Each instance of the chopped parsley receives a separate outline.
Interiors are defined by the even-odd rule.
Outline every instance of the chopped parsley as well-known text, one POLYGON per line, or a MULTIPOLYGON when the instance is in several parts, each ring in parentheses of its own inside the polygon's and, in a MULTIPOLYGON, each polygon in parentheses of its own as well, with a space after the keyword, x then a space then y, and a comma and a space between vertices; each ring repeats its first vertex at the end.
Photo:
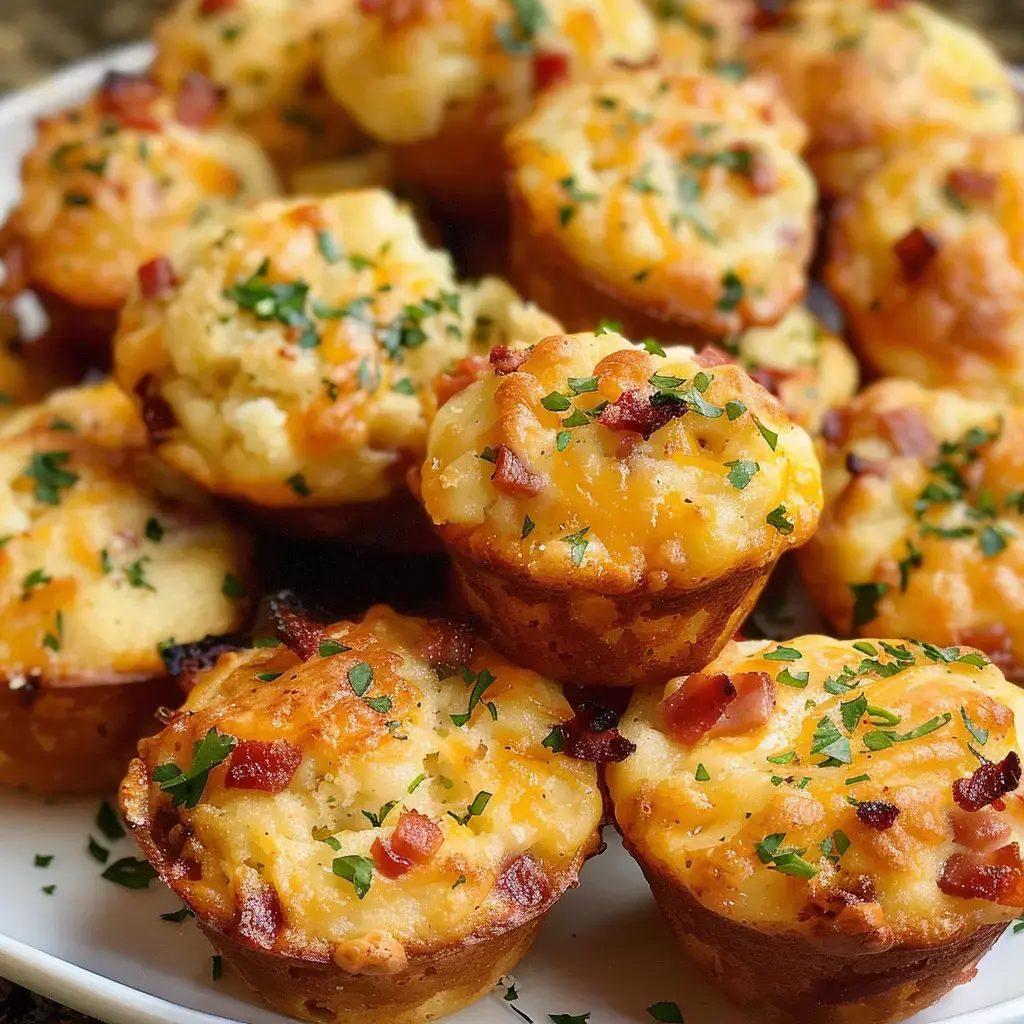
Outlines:
POLYGON ((357 696, 362 697, 373 682, 373 671, 370 665, 365 662, 361 662, 348 670, 347 677, 349 682, 353 690, 357 696))
MULTIPOLYGON (((496 678, 486 667, 476 674, 469 666, 463 665, 461 673, 465 685, 473 687, 470 697, 467 711, 463 713, 450 715, 451 722, 458 727, 462 727, 468 723, 476 706, 480 703, 486 691, 496 678)), ((498 715, 497 709, 493 702, 484 701, 484 704, 487 708, 493 720, 497 721, 498 715)))
POLYGON ((186 918, 195 916, 189 908, 183 906, 177 911, 159 915, 160 920, 172 923, 182 923, 186 918))
POLYGON ((302 474, 296 473, 290 477, 285 481, 295 495, 304 498, 310 496, 311 490, 302 474))
POLYGON ((766 520, 767 524, 772 526, 781 533, 785 535, 791 534, 794 530, 794 523, 786 518, 787 510, 785 504, 781 504, 767 514, 766 520))
POLYGON ((464 816, 460 816, 454 812, 448 810, 447 814, 453 818, 461 825, 466 826, 472 818, 483 814, 493 794, 483 791, 479 791, 471 803, 467 808, 467 812, 464 816))
POLYGON ((648 1014, 656 1021, 661 1022, 661 1024, 684 1024, 684 1019, 679 1007, 675 1002, 662 1001, 649 1006, 647 1009, 648 1014))
POLYGON ((273 284, 269 282, 270 260, 265 258, 255 272, 247 279, 238 279, 232 287, 222 290, 223 297, 235 302, 241 309, 251 311, 261 321, 276 321, 299 332, 297 345, 301 348, 312 348, 320 345, 320 339, 306 309, 309 290, 309 285, 303 280, 273 284))
POLYGON ((88 847, 88 851, 91 856, 100 863, 106 863, 109 858, 109 850, 101 845, 91 836, 89 836, 88 847))
POLYGON ((571 560, 574 566, 578 568, 582 562, 589 542, 586 538, 586 534, 591 530, 588 525, 573 533, 560 539, 569 546, 571 560))
POLYGON ((337 641, 329 638, 321 641, 318 647, 318 652, 321 658, 325 658, 350 651, 350 647, 340 643, 337 641))
POLYGON ((60 492, 73 486, 78 481, 78 475, 64 468, 70 460, 70 452, 58 452, 34 453, 24 475, 35 480, 34 495, 37 501, 55 506, 60 504, 60 492))
POLYGON ((699 763, 695 772, 695 780, 699 782, 705 782, 710 781, 710 776, 703 763, 699 763))
POLYGON ((721 281, 722 291, 716 305, 717 310, 727 313, 734 311, 744 298, 744 286, 742 280, 731 270, 726 272, 721 281))
POLYGON ((317 231, 316 237, 318 249, 325 260, 330 264, 336 264, 342 260, 343 256, 336 239, 331 233, 325 230, 317 231))
POLYGON ((126 888, 135 890, 148 888, 150 884, 157 876, 157 871, 145 860, 130 857, 126 857, 112 863, 102 872, 102 878, 126 888))
POLYGON ((513 22, 501 22, 495 26, 495 35, 502 48, 508 53, 519 54, 532 52, 536 35, 548 24, 548 17, 540 0, 512 0, 513 14, 513 22))
POLYGON ((765 652, 762 656, 765 660, 790 662, 802 659, 802 654, 798 649, 782 645, 780 645, 773 650, 765 652))
POLYGON ((816 767, 836 767, 842 764, 852 764, 852 754, 849 739, 841 734, 836 726, 828 716, 824 716, 818 723, 812 737, 810 751, 812 755, 821 754, 825 755, 825 760, 819 763, 816 767))
POLYGON ((367 858, 359 855, 349 855, 333 859, 332 870, 334 875, 352 883, 358 899, 362 900, 367 894, 371 886, 373 874, 373 862, 367 858))
POLYGON ((153 770, 152 779, 160 784, 160 789, 170 795, 175 807, 183 805, 191 809, 199 803, 210 771, 222 763, 236 746, 237 741, 234 736, 219 733, 213 726, 201 740, 194 742, 192 766, 185 772, 172 762, 158 766, 153 770))
POLYGON ((145 556, 128 565, 125 569, 125 578, 129 585, 134 588, 155 591, 156 588, 149 583, 145 576, 145 563, 151 560, 145 556))
POLYGON ((382 805, 377 813, 363 809, 360 813, 366 817, 374 828, 382 827, 386 819, 398 802, 397 800, 391 800, 382 805))
POLYGON ((560 726, 556 724, 542 742, 542 746, 550 750, 555 753, 561 752, 564 748, 564 737, 560 726))
POLYGON ((211 976, 213 981, 216 982, 220 980, 223 974, 223 961, 221 955, 215 955, 211 957, 211 976))
POLYGON ((787 833, 774 833, 766 836, 755 844, 755 852, 762 863, 781 873, 808 879, 815 877, 821 869, 802 858, 807 849, 783 848, 782 844, 787 833))
POLYGON ((864 625, 877 617, 877 604, 889 589, 889 584, 883 582, 865 583, 848 584, 854 597, 853 614, 853 627, 857 628, 864 625))
POLYGON ((989 731, 979 726, 972 720, 964 706, 961 706, 960 711, 963 722, 968 731, 975 740, 980 746, 984 746, 987 742, 989 737, 989 731))
POLYGON ((124 837, 126 833, 115 811, 108 801, 103 801, 97 813, 96 822, 98 828, 108 840, 115 841, 124 837))
POLYGON ((34 866, 38 868, 45 868, 49 866, 54 859, 54 855, 46 855, 36 854, 34 858, 34 866))
POLYGON ((246 594, 245 588, 241 581, 232 574, 228 573, 225 576, 222 586, 222 593, 227 597, 237 600, 245 598, 246 594))
POLYGON ((735 460, 724 464, 730 471, 727 477, 729 483, 739 490, 744 490, 755 474, 761 469, 758 463, 750 460, 735 460))
POLYGON ((147 538, 154 543, 158 543, 162 541, 165 531, 161 523, 154 517, 150 517, 147 521, 145 528, 145 534, 147 538))
POLYGON ((525 515, 521 531, 521 539, 525 539, 535 529, 535 524, 528 514, 525 515))

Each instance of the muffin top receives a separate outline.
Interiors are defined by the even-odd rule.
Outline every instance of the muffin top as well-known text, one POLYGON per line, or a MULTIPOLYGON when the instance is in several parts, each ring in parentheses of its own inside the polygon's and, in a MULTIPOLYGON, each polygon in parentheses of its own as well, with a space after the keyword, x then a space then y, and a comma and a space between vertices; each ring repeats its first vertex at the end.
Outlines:
POLYGON ((173 639, 181 644, 237 628, 245 617, 245 544, 196 490, 163 467, 141 447, 146 437, 127 399, 110 383, 57 392, 42 404, 21 410, 5 424, 0 437, 0 609, 4 624, 0 644, 4 680, 13 687, 31 678, 54 684, 129 682, 164 674, 158 646, 173 639))
POLYGON ((1024 697, 976 650, 897 640, 839 641, 821 636, 805 636, 783 643, 755 641, 732 644, 700 674, 674 680, 664 689, 638 691, 619 728, 638 748, 630 759, 608 767, 608 781, 623 834, 649 868, 683 886, 706 908, 754 928, 833 940, 876 952, 897 945, 934 946, 1017 916, 1024 905, 1024 870, 1018 845, 1024 840, 1024 806, 1016 793, 1022 769, 1014 715, 1024 710, 1024 697))
MULTIPOLYGON (((1024 615, 1024 525, 1021 498, 1024 493, 1024 415, 1015 408, 965 399, 953 392, 929 390, 909 381, 885 380, 871 385, 847 407, 831 413, 820 452, 827 509, 807 556, 806 577, 832 622, 847 634, 864 628, 904 635, 926 635, 981 647, 997 659, 1016 651, 1024 665, 1024 636, 1016 625, 1024 615)), ((1006 661, 1000 666, 1015 677, 1022 669, 1006 661)))
POLYGON ((323 73, 328 89, 370 135, 389 143, 410 143, 436 135, 447 117, 463 108, 484 125, 507 123, 528 112, 534 93, 555 81, 617 62, 640 66, 655 55, 656 27, 642 0, 535 0, 529 4, 504 0, 438 0, 432 3, 379 0, 372 3, 352 3, 339 12, 326 37, 323 73))
POLYGON ((422 456, 435 375, 470 354, 479 336, 494 341, 540 338, 554 323, 496 279, 464 287, 457 282, 449 255, 426 245, 410 212, 385 191, 354 191, 326 198, 267 202, 233 216, 200 224, 166 260, 159 288, 145 278, 124 312, 114 347, 118 379, 126 390, 140 394, 161 456, 211 490, 275 507, 381 499, 401 484, 405 469, 422 456))
POLYGON ((740 73, 741 66, 732 62, 752 28, 758 5, 752 0, 646 0, 648 7, 658 22, 658 56, 662 64, 675 70, 692 71, 710 67, 740 73))
POLYGON ((998 133, 1014 130, 1020 120, 1021 106, 1009 74, 992 47, 976 33, 952 21, 925 4, 900 0, 797 0, 784 6, 777 27, 752 38, 743 53, 754 70, 772 74, 811 130, 810 159, 827 194, 850 194, 878 157, 864 151, 923 141, 933 133, 953 130, 998 133))
POLYGON ((161 734, 143 742, 122 791, 123 805, 146 855, 201 920, 253 946, 338 964, 353 973, 397 973, 410 957, 479 934, 500 932, 542 912, 571 884, 583 859, 595 849, 602 806, 595 766, 555 750, 556 727, 573 715, 558 685, 504 660, 462 627, 401 616, 378 605, 358 624, 344 621, 322 628, 286 612, 278 634, 286 643, 258 639, 256 649, 227 655, 192 690, 181 714, 161 734))
POLYGON ((689 348, 635 347, 616 333, 550 336, 528 351, 492 350, 493 370, 442 406, 431 428, 422 476, 422 495, 427 512, 448 542, 488 565, 548 585, 613 594, 699 586, 739 568, 770 561, 807 539, 816 524, 821 502, 819 470, 808 435, 790 421, 780 404, 734 363, 704 369, 689 348))
POLYGON ((248 138, 215 126, 218 97, 208 81, 192 77, 173 100, 148 77, 111 72, 97 91, 85 104, 37 121, 37 140, 22 161, 21 198, 8 220, 6 233, 21 250, 15 263, 9 250, 5 257, 9 275, 87 307, 106 309, 119 307, 130 290, 137 265, 166 250, 178 233, 210 212, 275 193, 277 182, 261 150, 248 138))
POLYGON ((734 82, 715 75, 670 74, 654 69, 639 72, 618 70, 551 90, 532 114, 508 135, 507 148, 513 167, 515 190, 531 232, 547 236, 604 289, 665 319, 690 323, 718 335, 736 331, 747 323, 774 323, 804 293, 807 263, 812 247, 816 189, 798 155, 805 129, 769 87, 752 80, 734 82))
POLYGON ((1024 394, 1024 227, 1021 213, 1024 191, 1024 134, 998 137, 941 138, 897 154, 866 180, 859 195, 842 206, 834 224, 826 278, 850 314, 860 342, 870 359, 891 375, 909 376, 935 387, 952 386, 983 398, 1006 394, 1018 401, 1024 394))

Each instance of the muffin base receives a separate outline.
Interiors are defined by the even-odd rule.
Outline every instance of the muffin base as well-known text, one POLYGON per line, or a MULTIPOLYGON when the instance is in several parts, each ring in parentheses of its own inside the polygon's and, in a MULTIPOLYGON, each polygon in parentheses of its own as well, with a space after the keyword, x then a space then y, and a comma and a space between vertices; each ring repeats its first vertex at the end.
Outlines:
POLYGON ((114 791, 136 751, 138 739, 161 728, 154 715, 159 706, 177 707, 183 696, 171 678, 165 677, 148 681, 93 685, 65 684, 29 681, 23 688, 11 690, 7 684, 0 685, 0 786, 22 788, 40 795, 75 794, 107 794, 114 791))
POLYGON ((892 1024, 918 1013, 961 984, 973 979, 978 962, 1006 928, 1005 924, 988 925, 960 939, 927 948, 900 947, 878 952, 829 949, 795 934, 770 934, 725 918, 703 906, 665 870, 645 862, 628 840, 626 847, 642 869, 656 902, 681 946, 704 975, 740 1007, 756 1008, 771 1019, 792 1024, 892 1024))
POLYGON ((743 568, 707 585, 683 592, 611 595, 546 586, 491 570, 449 546, 462 599, 470 612, 482 621, 489 640, 498 650, 519 665, 570 685, 607 686, 662 685, 675 676, 700 670, 719 653, 754 606, 775 563, 743 568))

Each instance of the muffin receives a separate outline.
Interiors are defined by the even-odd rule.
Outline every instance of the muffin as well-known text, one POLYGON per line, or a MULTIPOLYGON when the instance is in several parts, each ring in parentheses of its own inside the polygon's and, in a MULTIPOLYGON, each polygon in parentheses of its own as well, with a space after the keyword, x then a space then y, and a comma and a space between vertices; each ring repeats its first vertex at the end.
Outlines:
POLYGON ((19 322, 14 314, 0 312, 0 426, 20 407, 40 401, 60 379, 59 372, 43 358, 38 358, 42 352, 43 345, 27 345, 23 342, 19 322))
POLYGON ((853 195, 863 180, 893 151, 905 146, 918 146, 936 136, 968 132, 997 134, 1013 131, 1020 123, 1021 105, 1009 73, 990 44, 973 31, 954 22, 927 5, 906 0, 792 0, 776 15, 762 18, 772 26, 755 37, 743 48, 742 55, 756 73, 773 76, 811 132, 807 158, 827 199, 853 195))
POLYGON ((1024 193, 1024 135, 944 138, 899 153, 867 178, 858 196, 840 205, 832 230, 826 279, 845 312, 852 338, 867 365, 881 375, 911 377, 931 387, 951 387, 977 398, 1024 400, 1024 193))
POLYGON ((430 3, 409 3, 404 0, 373 0, 345 5, 330 26, 324 48, 323 73, 329 91, 372 138, 395 148, 397 172, 404 183, 426 192, 443 216, 462 221, 501 221, 506 213, 502 137, 507 127, 529 112, 536 95, 558 81, 616 63, 638 66, 656 57, 656 24, 641 0, 539 0, 529 3, 508 0, 440 0, 430 3))
POLYGON ((886 380, 871 385, 848 406, 829 415, 820 452, 827 506, 819 529, 799 558, 805 583, 832 626, 845 636, 865 630, 886 635, 928 636, 933 643, 981 647, 1013 681, 1024 682, 1024 503, 1024 410, 966 399, 952 392, 928 390, 910 381, 886 380))
POLYGON ((707 68, 718 69, 729 74, 742 74, 742 65, 736 61, 741 46, 752 30, 758 10, 756 0, 647 0, 647 6, 658 21, 658 57, 661 64, 674 70, 695 71, 707 68))
POLYGON ((616 821, 684 951, 731 999, 791 1024, 883 1024, 913 1015, 974 975, 977 962, 1024 906, 1024 805, 1016 793, 1022 774, 1015 715, 1024 713, 1024 695, 976 650, 897 640, 838 641, 822 636, 804 636, 781 644, 762 640, 732 644, 701 673, 636 692, 619 728, 637 750, 627 761, 606 768, 616 821))
POLYGON ((41 405, 19 411, 0 430, 0 618, 0 785, 24 787, 39 793, 107 792, 118 783, 142 733, 159 728, 154 713, 160 706, 180 703, 161 658, 161 646, 237 629, 245 616, 246 545, 199 493, 158 464, 144 449, 145 436, 128 400, 110 383, 57 393, 41 405))
POLYGON ((368 190, 315 200, 274 201, 198 227, 165 262, 167 286, 157 291, 141 285, 125 310, 116 341, 116 374, 125 391, 136 395, 160 457, 212 492, 244 502, 292 532, 404 544, 429 533, 404 487, 405 471, 422 460, 435 377, 482 345, 517 338, 532 341, 558 326, 495 279, 460 287, 447 253, 426 246, 411 214, 388 193, 368 190))
POLYGON ((858 390, 859 368, 855 358, 841 338, 832 333, 804 307, 794 307, 777 325, 749 329, 736 336, 724 340, 722 349, 714 345, 703 348, 700 353, 701 362, 710 366, 717 362, 736 361, 762 386, 780 399, 790 417, 813 436, 818 435, 828 409, 846 404, 858 390))
POLYGON ((335 157, 359 146, 360 135, 351 118, 325 93, 319 69, 324 32, 341 14, 338 0, 183 0, 154 27, 156 51, 152 73, 163 86, 173 93, 197 71, 210 79, 218 89, 226 119, 259 141, 280 169, 287 173, 302 165, 335 157))
POLYGON ((733 363, 705 369, 690 349, 679 347, 655 354, 611 333, 549 336, 527 352, 492 352, 492 370, 442 405, 430 429, 421 485, 425 508, 453 560, 461 594, 470 610, 482 619, 495 646, 517 663, 575 685, 627 685, 663 681, 682 671, 695 670, 713 658, 747 615, 780 555, 806 541, 817 523, 821 502, 819 469, 809 436, 789 419, 779 402, 733 363))
POLYGON ((144 855, 191 911, 219 954, 276 1010, 301 1019, 359 1024, 417 1024, 451 1013, 485 994, 524 955, 547 911, 576 880, 581 863, 597 849, 602 806, 595 765, 567 754, 552 738, 573 714, 558 685, 505 661, 461 626, 403 616, 377 605, 362 620, 323 627, 287 611, 279 620, 280 645, 226 655, 197 682, 182 711, 161 734, 143 742, 122 786, 122 807, 144 855))
POLYGON ((816 193, 813 179, 798 156, 805 129, 773 91, 757 81, 734 82, 715 75, 675 74, 656 70, 614 71, 552 90, 508 136, 507 149, 512 166, 513 228, 511 247, 512 278, 522 292, 564 322, 567 330, 593 330, 599 317, 616 319, 629 337, 652 335, 667 341, 699 340, 776 322, 803 297, 814 236, 816 193))

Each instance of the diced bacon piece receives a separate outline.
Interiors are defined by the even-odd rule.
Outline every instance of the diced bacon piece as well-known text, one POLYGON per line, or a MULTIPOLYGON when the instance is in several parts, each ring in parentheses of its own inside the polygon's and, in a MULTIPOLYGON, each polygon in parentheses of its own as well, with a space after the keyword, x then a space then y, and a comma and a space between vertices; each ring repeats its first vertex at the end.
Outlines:
POLYGON ((226 11, 235 9, 241 0, 200 0, 199 11, 200 16, 206 17, 215 15, 226 11))
POLYGON ((699 672, 689 676, 683 685, 661 703, 662 718, 668 733, 679 742, 692 746, 705 737, 745 734, 763 726, 770 718, 776 702, 775 686, 769 675, 762 672, 744 672, 731 678, 724 674, 707 675, 699 672))
POLYGON ((849 409, 844 407, 834 407, 827 410, 822 418, 821 435, 828 445, 835 447, 840 447, 845 443, 849 433, 852 415, 849 409))
POLYGON ((526 852, 508 864, 495 883, 496 890, 504 895, 507 900, 527 909, 535 908, 546 904, 552 896, 552 889, 550 880, 542 865, 526 852))
POLYGON ((563 81, 568 79, 570 72, 570 62, 567 54, 554 52, 535 52, 533 58, 533 77, 535 91, 542 92, 563 81))
POLYGON ((295 654, 304 660, 314 657, 318 652, 319 646, 325 635, 322 626, 308 617, 305 613, 297 597, 289 591, 283 591, 270 598, 269 609, 277 637, 295 654))
POLYGON ((922 413, 916 407, 900 407, 882 411, 878 417, 879 431, 892 446, 898 455, 923 459, 933 457, 938 452, 938 443, 931 431, 922 413))
POLYGON ((175 102, 175 117, 181 124, 199 128, 209 125, 217 119, 221 105, 221 94, 216 85, 205 76, 196 72, 189 72, 182 80, 175 102))
POLYGON ((939 889, 947 895, 970 899, 981 899, 1013 907, 1024 907, 1024 868, 1018 843, 1012 843, 986 853, 954 853, 944 863, 937 882, 939 889))
POLYGON ((141 416, 151 440, 157 443, 162 442, 178 423, 169 404, 159 392, 159 383, 155 376, 148 374, 139 380, 135 388, 135 392, 141 400, 141 416))
POLYGON ((896 242, 892 248, 899 262, 904 278, 911 283, 919 281, 939 251, 937 242, 921 228, 915 227, 896 242))
POLYGON ((708 738, 748 734, 764 726, 769 720, 774 710, 777 697, 774 681, 765 672, 744 672, 732 677, 732 682, 737 694, 718 721, 706 734, 708 738))
POLYGON ((998 179, 995 174, 973 170, 968 168, 952 169, 947 176, 946 183, 949 190, 959 198, 986 201, 992 200, 996 195, 998 187, 998 179))
POLYGON ((763 150, 741 144, 730 147, 731 152, 746 157, 746 166, 742 172, 752 194, 756 196, 768 195, 776 191, 778 187, 778 177, 769 157, 763 150))
POLYGON ((433 385, 438 407, 442 406, 450 399, 478 380, 482 379, 486 374, 490 365, 486 357, 479 355, 474 355, 463 359, 457 364, 453 370, 443 372, 437 376, 433 385))
POLYGON ((178 283, 172 264, 166 256, 160 256, 140 265, 137 272, 141 296, 146 300, 163 299, 169 297, 178 283))
POLYGON ((495 471, 491 476, 496 488, 506 494, 514 496, 525 496, 534 497, 540 493, 546 482, 545 477, 531 471, 521 459, 508 446, 500 445, 497 451, 495 463, 495 471))
POLYGON ((444 840, 443 833, 436 823, 426 816, 416 811, 402 811, 396 827, 390 839, 391 849, 395 855, 414 864, 423 865, 430 861, 440 848, 444 840))
POLYGON ((1019 755, 1014 751, 1010 751, 1002 761, 997 763, 982 763, 969 777, 955 780, 952 785, 953 798, 958 807, 969 812, 976 812, 1000 799, 1007 794, 1017 789, 1021 781, 1022 767, 1019 755))
POLYGON ((397 879, 411 870, 413 865, 408 861, 394 853, 388 841, 382 837, 377 837, 371 845, 371 855, 376 868, 379 873, 390 879, 397 879))
POLYGON ((956 843, 976 852, 988 852, 1004 845, 1010 836, 1011 830, 1005 819, 997 812, 984 809, 974 812, 966 811, 954 806, 950 813, 950 821, 952 826, 954 839, 956 843))
POLYGON ((879 459, 867 459, 853 452, 849 452, 846 459, 846 469, 853 477, 868 476, 884 477, 888 475, 889 465, 886 461, 879 459))
POLYGON ((215 665, 221 655, 225 653, 247 648, 251 645, 251 638, 248 634, 234 633, 220 636, 209 636, 189 644, 173 645, 161 649, 161 656, 168 674, 175 677, 177 683, 187 690, 191 690, 201 673, 215 665))
POLYGON ((910 0, 875 0, 875 8, 880 11, 893 12, 899 11, 906 7, 910 0))
POLYGON ((706 344, 694 357, 694 362, 698 365, 704 368, 712 368, 716 366, 735 363, 735 359, 729 352, 713 344, 706 344))
POLYGON ((152 113, 151 106, 161 93, 156 82, 146 74, 131 74, 112 71, 107 73, 96 95, 96 102, 101 112, 114 118, 125 127, 140 131, 158 131, 161 123, 152 113))
POLYGON ((505 345, 496 345, 491 348, 489 355, 489 363, 493 368, 496 375, 504 376, 517 371, 529 357, 533 348, 515 348, 505 345))
POLYGON ((239 901, 237 921, 234 927, 234 937, 243 944, 256 949, 272 949, 284 923, 284 915, 277 890, 267 882, 262 884, 246 886, 239 901))
POLYGON ((439 675, 443 670, 448 675, 454 675, 462 665, 468 665, 473 656, 476 639, 471 627, 463 623, 458 623, 447 620, 433 620, 429 623, 430 634, 426 644, 425 659, 439 675))
POLYGON ((299 766, 303 755, 300 749, 284 739, 271 741, 247 740, 239 740, 231 755, 225 782, 226 788, 257 790, 272 793, 279 793, 287 787, 299 766))
POLYGON ((563 742, 562 752, 572 758, 590 761, 599 764, 623 761, 637 750, 635 744, 621 735, 617 728, 618 717, 615 712, 603 707, 585 701, 580 704, 574 717, 558 726, 563 742))
POLYGON ((762 366, 748 371, 750 377, 773 395, 779 396, 781 385, 791 376, 791 372, 772 367, 762 366))
POLYGON ((877 831, 886 831, 894 825, 901 812, 899 808, 893 804, 884 801, 870 800, 858 803, 856 810, 856 816, 864 824, 877 831))
POLYGON ((645 440, 649 439, 655 432, 673 419, 684 415, 689 409, 685 401, 667 396, 656 400, 656 393, 648 388, 625 390, 617 400, 605 406, 598 417, 598 422, 612 431, 633 431, 642 435, 645 440))

